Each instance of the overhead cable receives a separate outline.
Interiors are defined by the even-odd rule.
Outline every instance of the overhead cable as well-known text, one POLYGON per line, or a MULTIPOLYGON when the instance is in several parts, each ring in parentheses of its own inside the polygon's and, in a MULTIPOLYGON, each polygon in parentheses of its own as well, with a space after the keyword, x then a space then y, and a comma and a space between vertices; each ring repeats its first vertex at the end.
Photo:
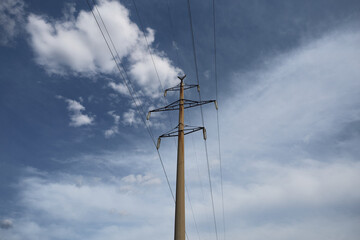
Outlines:
MULTIPOLYGON (((194 33, 192 20, 191 11, 190 0, 187 0, 188 12, 189 19, 190 23, 191 36, 192 40, 193 53, 195 69, 196 73, 196 77, 198 85, 200 85, 199 81, 197 59, 196 54, 196 50, 194 37, 194 33)), ((213 216, 216 238, 218 240, 217 226, 216 221, 215 209, 214 204, 213 193, 212 188, 212 184, 210 170, 210 166, 208 156, 207 143, 205 139, 204 141, 205 149, 207 164, 208 175, 210 190, 212 204, 213 216)), ((200 106, 202 123, 202 126, 205 127, 202 106, 200 106)), ((201 101, 201 95, 200 91, 198 92, 199 96, 199 100, 201 101)))
MULTIPOLYGON (((218 146, 220 173, 221 188, 222 206, 222 212, 223 228, 224 240, 226 239, 225 217, 224 203, 223 182, 222 160, 221 153, 220 129, 219 116, 219 111, 218 108, 216 112, 217 116, 217 126, 218 142, 218 146)), ((216 34, 216 15, 215 4, 215 0, 212 0, 213 26, 213 33, 214 53, 214 61, 215 77, 216 99, 218 104, 219 104, 218 91, 218 82, 217 61, 217 55, 216 34)))
MULTIPOLYGON (((128 85, 132 83, 131 82, 129 78, 128 81, 127 81, 122 71, 126 73, 125 69, 121 69, 120 64, 115 60, 117 59, 109 44, 99 23, 88 0, 86 0, 86 1, 91 12, 96 22, 98 27, 101 32, 102 36, 105 41, 114 61, 119 72, 121 77, 127 88, 136 107, 137 111, 140 116, 142 115, 137 101, 136 100, 137 98, 132 91, 131 87, 128 85)), ((157 150, 158 155, 167 183, 173 199, 175 202, 175 199, 165 168, 159 151, 157 150)), ((156 147, 156 141, 155 143, 154 137, 151 130, 143 118, 141 118, 150 137, 155 147, 156 147)), ((95 3, 93 2, 96 9, 104 26, 110 40, 116 52, 118 59, 119 57, 110 35, 101 17, 100 13, 97 8, 95 3)))

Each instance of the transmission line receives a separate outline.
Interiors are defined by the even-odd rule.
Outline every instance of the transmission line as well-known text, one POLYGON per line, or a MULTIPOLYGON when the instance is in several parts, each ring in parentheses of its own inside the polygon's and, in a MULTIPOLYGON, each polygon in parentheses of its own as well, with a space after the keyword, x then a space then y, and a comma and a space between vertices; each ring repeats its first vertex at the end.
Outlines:
MULTIPOLYGON (((150 45, 147 39, 145 32, 143 23, 137 7, 135 0, 132 0, 138 20, 139 20, 140 28, 141 31, 145 40, 146 46, 147 44, 147 49, 151 58, 152 63, 158 80, 160 85, 161 90, 164 92, 164 88, 161 81, 153 56, 150 46, 150 45)), ((168 117, 170 121, 170 128, 173 128, 172 119, 169 113, 168 112, 168 117)), ((165 97, 165 102, 168 103, 167 99, 165 97)), ((174 140, 175 146, 176 144, 176 140, 174 140)))
MULTIPOLYGON (((120 61, 120 65, 116 60, 116 59, 115 55, 110 46, 100 25, 98 20, 97 19, 89 2, 89 0, 86 0, 88 6, 95 20, 104 40, 105 40, 106 44, 119 71, 120 75, 122 78, 127 88, 136 107, 137 111, 140 116, 142 115, 140 112, 140 108, 137 102, 138 101, 139 101, 135 95, 134 97, 134 90, 132 86, 131 85, 131 81, 126 72, 123 64, 120 61), (127 82, 126 79, 123 74, 123 72, 124 72, 128 80, 127 82)), ((157 152, 168 186, 171 194, 174 201, 175 203, 175 198, 170 184, 166 170, 164 165, 159 151, 156 147, 156 142, 155 144, 154 136, 149 126, 148 126, 143 118, 141 118, 154 145, 157 150, 157 152)), ((92 0, 94 8, 95 8, 99 16, 107 34, 112 46, 113 47, 116 54, 118 60, 120 59, 119 55, 105 24, 97 7, 94 1, 95 0, 92 0)), ((186 238, 189 240, 189 236, 188 238, 187 232, 185 232, 186 238)), ((192 208, 191 208, 194 219, 195 219, 194 212, 193 212, 192 208)), ((143 110, 143 115, 146 115, 144 114, 145 112, 143 108, 143 110)), ((159 78, 160 83, 161 85, 161 82, 159 78)), ((189 200, 190 202, 190 197, 189 200)), ((196 226, 196 221, 195 224, 196 226)), ((197 225, 196 228, 197 230, 197 225)))
POLYGON ((192 213, 193 217, 193 220, 195 225, 199 240, 200 240, 200 235, 198 229, 197 224, 194 213, 192 205, 190 198, 190 195, 186 184, 185 187, 186 191, 186 195, 187 195, 190 207, 193 214, 192 213))
MULTIPOLYGON (((140 109, 140 108, 136 100, 137 98, 132 91, 132 87, 129 86, 131 83, 130 79, 127 81, 123 74, 120 66, 116 59, 115 55, 111 48, 99 23, 88 0, 86 0, 88 6, 95 20, 104 40, 105 40, 107 46, 110 52, 118 70, 122 79, 126 86, 136 107, 137 111, 140 116, 142 115, 140 109)), ((164 174, 166 178, 167 183, 173 199, 175 202, 175 198, 170 184, 166 170, 164 165, 159 151, 157 150, 158 155, 164 174)), ((150 137, 155 147, 156 147, 156 144, 151 130, 143 118, 141 118, 150 137)), ((105 28, 109 38, 110 39, 115 50, 118 58, 119 58, 119 56, 114 45, 110 35, 106 27, 96 6, 96 4, 94 4, 95 8, 97 11, 105 28)), ((126 73, 125 69, 123 69, 124 72, 126 73)))
MULTIPOLYGON (((170 0, 166 0, 168 13, 171 30, 172 40, 174 43, 175 41, 174 24, 173 19, 171 13, 170 0)), ((196 147, 195 145, 193 136, 191 136, 193 144, 193 146, 192 144, 195 154, 195 158, 198 171, 198 175, 201 186, 201 190, 203 195, 203 188, 201 178, 200 179, 199 166, 197 160, 196 147)), ((175 49, 176 55, 177 64, 181 66, 182 64, 180 60, 178 48, 174 46, 173 48, 175 49)), ((189 124, 192 125, 190 120, 189 119, 189 124)))
MULTIPOLYGON (((101 27, 99 22, 96 17, 92 9, 88 0, 86 1, 93 16, 110 52, 118 70, 119 70, 120 75, 124 82, 127 88, 136 107, 137 112, 141 117, 141 112, 140 107, 137 101, 139 101, 138 97, 133 93, 135 92, 130 79, 127 74, 123 65, 122 62, 118 63, 120 57, 105 24, 97 7, 93 0, 93 4, 99 16, 104 27, 108 37, 114 50, 114 53, 110 46, 101 27), (125 78, 124 73, 126 76, 125 78)), ((205 147, 208 170, 209 180, 211 195, 213 211, 215 228, 216 234, 216 238, 218 239, 217 233, 215 213, 211 182, 210 170, 208 158, 207 147, 206 140, 205 143, 205 147)), ((188 1, 188 6, 190 21, 192 36, 196 74, 198 85, 199 83, 198 72, 195 47, 194 40, 194 36, 192 26, 191 13, 189 0, 188 1)), ((159 150, 157 149, 158 156, 162 166, 166 179, 168 186, 174 201, 175 201, 173 192, 162 160, 159 150)), ((162 86, 156 67, 154 60, 152 56, 148 42, 142 26, 142 31, 144 35, 153 64, 161 87, 162 86)), ((141 118, 154 145, 156 147, 154 136, 149 126, 148 126, 143 118, 141 118)), ((191 203, 190 196, 188 195, 191 208, 197 232, 199 234, 194 214, 191 203)), ((140 17, 138 13, 136 5, 134 1, 133 2, 141 24, 142 25, 140 17)), ((203 126, 204 126, 204 122, 202 108, 201 109, 201 113, 203 126)), ((201 102, 201 96, 199 92, 199 97, 201 102)), ((188 239, 187 233, 186 235, 187 239, 188 239)), ((143 108, 143 112, 145 112, 143 108)))
MULTIPOLYGON (((172 40, 174 43, 175 41, 174 24, 173 19, 171 13, 170 0, 166 0, 168 13, 171 30, 172 40)), ((194 144, 192 144, 195 154, 195 160, 197 167, 198 178, 199 178, 201 189, 203 197, 204 197, 203 186, 200 175, 199 167, 197 159, 196 146, 194 140, 194 138, 191 134, 192 143, 194 144)), ((177 64, 181 66, 182 64, 180 60, 178 48, 174 46, 173 48, 175 49, 176 55, 177 64)), ((189 119, 189 124, 192 125, 190 120, 189 119)))
MULTIPOLYGON (((216 239, 218 239, 217 227, 214 203, 211 178, 210 170, 210 166, 208 156, 207 143, 205 139, 204 140, 205 149, 207 164, 208 175, 209 181, 210 191, 212 204, 213 216, 215 231, 216 235, 216 239)), ((196 54, 193 26, 191 13, 190 0, 187 0, 188 12, 189 17, 191 34, 193 51, 195 69, 196 71, 196 77, 198 85, 200 85, 199 83, 198 68, 196 54)), ((202 124, 204 128, 204 120, 202 106, 200 106, 202 123, 202 124)), ((199 96, 199 100, 201 101, 201 94, 202 93, 198 92, 199 96)))
POLYGON ((141 30, 143 34, 147 47, 149 53, 151 57, 152 62, 157 76, 157 78, 160 84, 162 90, 164 91, 164 89, 162 85, 162 83, 159 76, 155 63, 152 52, 145 33, 143 24, 136 5, 135 0, 132 0, 132 2, 134 6, 139 22, 141 30))
MULTIPOLYGON (((171 13, 170 0, 166 0, 168 13, 169 20, 171 31, 172 42, 176 44, 175 39, 174 24, 171 13)), ((191 199, 186 183, 185 186, 188 199, 190 205, 190 209, 192 213, 193 219, 198 236, 199 240, 200 240, 200 236, 198 228, 196 221, 195 214, 192 206, 191 199)), ((192 140, 193 144, 192 145, 195 153, 195 157, 197 168, 197 172, 200 183, 202 195, 204 198, 203 187, 200 175, 198 161, 197 163, 197 158, 196 149, 194 141, 194 137, 191 135, 192 140)), ((177 64, 181 66, 182 65, 180 60, 179 53, 177 46, 172 45, 175 50, 177 63, 177 64)), ((189 120, 190 125, 192 125, 190 121, 189 120)))
MULTIPOLYGON (((224 240, 226 239, 225 217, 224 203, 223 182, 222 160, 221 153, 220 129, 219 116, 219 112, 218 108, 216 112, 217 118, 217 124, 218 142, 219 162, 220 162, 219 167, 220 165, 220 175, 221 187, 222 207, 222 221, 223 219, 224 240)), ((213 33, 214 53, 214 60, 215 78, 216 98, 217 102, 219 102, 218 99, 218 86, 217 57, 216 33, 216 17, 215 0, 212 0, 213 16, 213 33)))
POLYGON ((176 44, 175 39, 175 35, 173 18, 172 17, 170 4, 170 0, 166 0, 168 12, 169 19, 171 30, 172 39, 172 43, 174 50, 175 48, 176 54, 176 58, 179 66, 182 66, 182 64, 180 60, 178 48, 176 45, 174 46, 173 44, 176 44))
MULTIPOLYGON (((132 0, 133 6, 134 4, 135 11, 137 15, 142 33, 146 43, 148 52, 149 52, 157 78, 160 84, 161 89, 164 91, 165 91, 161 82, 158 72, 153 56, 149 43, 146 36, 143 23, 139 12, 135 0, 132 0)), ((192 213, 193 218, 195 225, 196 230, 199 238, 200 240, 200 237, 194 213, 191 202, 191 199, 189 195, 188 194, 188 199, 191 207, 190 209, 192 213)), ((167 4, 169 12, 170 21, 172 29, 172 37, 174 38, 173 22, 171 17, 170 10, 169 0, 167 0, 167 4)), ((177 47, 176 49, 175 47, 176 52, 177 60, 180 65, 180 60, 177 47)), ((171 126, 172 124, 172 120, 169 113, 168 112, 168 117, 170 121, 171 126)), ((176 146, 176 141, 174 138, 174 142, 176 146)), ((165 98, 166 103, 168 102, 165 98)))

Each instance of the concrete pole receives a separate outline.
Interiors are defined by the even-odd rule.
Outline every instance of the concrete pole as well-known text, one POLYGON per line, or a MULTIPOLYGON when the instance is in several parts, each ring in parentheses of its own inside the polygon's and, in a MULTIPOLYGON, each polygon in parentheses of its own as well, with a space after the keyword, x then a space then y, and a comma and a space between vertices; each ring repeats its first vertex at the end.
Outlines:
POLYGON ((176 190, 175 216, 175 223, 174 240, 185 240, 185 189, 184 166, 184 109, 184 91, 183 80, 181 80, 180 87, 180 96, 179 117, 178 140, 178 144, 177 167, 176 190))

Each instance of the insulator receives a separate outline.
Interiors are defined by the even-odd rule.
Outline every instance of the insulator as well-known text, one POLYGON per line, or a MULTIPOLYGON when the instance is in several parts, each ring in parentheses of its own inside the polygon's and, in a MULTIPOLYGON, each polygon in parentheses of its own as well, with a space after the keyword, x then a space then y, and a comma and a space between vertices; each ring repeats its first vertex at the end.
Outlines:
POLYGON ((165 98, 167 95, 167 90, 165 90, 164 95, 165 98))
POLYGON ((207 129, 203 128, 203 137, 205 141, 207 139, 207 135, 206 130, 207 129))
POLYGON ((214 102, 216 110, 218 110, 218 104, 216 100, 214 102))
POLYGON ((152 112, 148 112, 146 119, 149 120, 151 113, 152 112))
POLYGON ((157 141, 157 143, 156 148, 159 149, 160 148, 161 138, 159 137, 157 141))
POLYGON ((201 86, 197 85, 197 91, 200 92, 200 87, 201 86))

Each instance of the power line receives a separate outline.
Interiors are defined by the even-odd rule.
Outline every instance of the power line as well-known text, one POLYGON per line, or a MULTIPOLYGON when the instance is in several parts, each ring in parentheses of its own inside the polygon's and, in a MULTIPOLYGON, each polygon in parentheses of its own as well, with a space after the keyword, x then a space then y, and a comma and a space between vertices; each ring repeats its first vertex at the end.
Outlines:
POLYGON ((188 190, 187 185, 185 185, 186 193, 186 194, 188 197, 190 207, 192 212, 193 218, 193 220, 195 225, 199 240, 200 240, 200 235, 198 229, 197 224, 194 213, 190 198, 190 195, 188 190))
MULTIPOLYGON (((209 182, 211 196, 213 215, 216 237, 217 240, 218 238, 217 228, 215 211, 214 203, 211 178, 210 170, 210 166, 208 156, 207 143, 205 139, 204 138, 205 151, 206 155, 207 165, 208 174, 209 182)), ((187 0, 188 12, 190 24, 193 51, 194 61, 196 73, 196 77, 198 85, 200 85, 199 81, 198 70, 197 60, 196 56, 196 52, 193 27, 191 12, 190 1, 191 0, 187 0)), ((200 106, 202 123, 202 124, 204 128, 204 120, 202 106, 200 106)), ((198 92, 199 96, 199 100, 201 101, 201 95, 200 91, 198 92)))
MULTIPOLYGON (((122 78, 127 88, 136 107, 138 114, 141 115, 141 111, 137 101, 140 101, 134 93, 135 92, 130 79, 127 75, 127 73, 122 63, 118 63, 120 57, 109 33, 99 11, 94 1, 92 0, 96 10, 106 31, 107 35, 116 54, 116 57, 112 50, 98 21, 92 9, 88 0, 86 0, 90 10, 96 22, 110 52, 122 78), (124 78, 123 72, 126 76, 124 78)), ((160 161, 168 184, 171 194, 174 200, 174 196, 162 159, 159 151, 157 149, 158 156, 160 161)), ((141 118, 143 122, 155 147, 156 145, 154 137, 150 128, 146 123, 143 118, 141 118)), ((150 48, 147 41, 146 36, 142 28, 143 33, 147 43, 149 52, 151 56, 158 79, 162 88, 162 85, 151 53, 150 48)), ((212 202, 213 204, 213 200, 212 191, 210 173, 209 164, 208 162, 208 167, 211 193, 212 202)), ((197 80, 199 84, 198 76, 197 65, 195 50, 195 46, 193 44, 194 50, 194 55, 196 66, 197 76, 197 80)), ((191 203, 190 196, 188 196, 190 201, 191 209, 193 214, 196 230, 198 231, 196 222, 194 214, 191 203)), ((217 235, 215 215, 214 208, 214 203, 213 205, 213 209, 215 226, 216 234, 217 235)), ((205 141, 207 163, 208 161, 207 146, 205 141)), ((204 126, 203 114, 201 109, 202 118, 203 126, 204 126)), ((201 101, 201 96, 199 92, 199 97, 201 101)), ((134 3, 137 12, 136 6, 134 1, 134 3)), ((186 236, 188 238, 187 233, 186 236)))
MULTIPOLYGON (((191 136, 192 140, 192 143, 194 151, 195 162, 197 167, 197 172, 200 184, 200 186, 202 194, 203 199, 204 201, 204 196, 203 185, 200 175, 200 171, 198 161, 196 149, 196 146, 193 136, 191 136)), ((191 122, 190 125, 192 125, 191 122)))
POLYGON ((132 0, 132 2, 134 6, 137 16, 139 20, 140 27, 144 37, 147 47, 149 53, 151 57, 152 62, 157 76, 157 78, 160 84, 162 90, 164 91, 164 89, 161 82, 157 69, 155 63, 148 41, 145 33, 143 24, 136 5, 135 0, 132 0))
MULTIPOLYGON (((119 65, 119 64, 116 60, 115 56, 108 42, 94 13, 88 0, 86 0, 86 1, 91 12, 103 37, 116 65, 123 80, 129 92, 136 107, 138 113, 141 117, 140 109, 138 104, 135 99, 137 99, 136 96, 134 98, 133 88, 131 87, 131 83, 130 79, 127 74, 124 67, 121 62, 122 70, 121 72, 121 69, 119 65), (127 78, 128 78, 128 83, 122 72, 124 72, 127 78)), ((156 144, 151 130, 143 118, 141 118, 153 143, 156 149, 157 149, 157 153, 166 179, 170 192, 175 203, 175 198, 169 181, 168 176, 159 151, 156 147, 156 144)), ((94 1, 95 0, 91 0, 93 1, 93 5, 95 8, 99 16, 108 36, 113 47, 116 53, 118 59, 120 59, 119 55, 110 35, 98 9, 94 1)), ((186 238, 189 240, 189 238, 187 234, 187 232, 185 232, 186 238)), ((143 108, 143 115, 145 115, 145 112, 143 108)), ((192 209, 192 213, 194 214, 193 211, 192 209)), ((195 218, 193 214, 194 220, 195 218)))
MULTIPOLYGON (((160 85, 161 90, 164 92, 165 89, 164 89, 161 81, 159 75, 151 49, 145 33, 144 26, 138 10, 135 0, 132 0, 133 6, 134 4, 135 11, 139 21, 141 31, 145 40, 146 46, 147 44, 147 49, 151 58, 152 63, 158 80, 160 85)), ((172 119, 169 113, 168 112, 168 117, 170 121, 170 128, 174 127, 173 126, 172 119)), ((165 102, 168 103, 167 99, 165 97, 165 102)), ((176 140, 174 140, 175 146, 176 144, 176 140)))
MULTIPOLYGON (((223 224, 224 236, 224 240, 226 239, 225 216, 224 203, 223 182, 222 160, 221 153, 220 129, 219 116, 219 112, 218 108, 216 112, 217 118, 217 123, 218 143, 219 159, 220 165, 219 163, 220 169, 221 190, 222 204, 222 214, 223 224)), ((212 0, 213 14, 213 32, 214 52, 214 61, 215 77, 216 99, 219 105, 218 96, 218 86, 217 57, 216 35, 216 15, 215 4, 215 0, 212 0)))
MULTIPOLYGON (((171 9, 169 0, 166 0, 168 13, 171 31, 171 34, 173 43, 175 43, 175 36, 174 29, 174 25, 171 13, 171 9)), ((192 213, 193 219, 198 236, 199 240, 200 240, 200 236, 194 212, 191 201, 191 199, 186 183, 185 186, 191 211, 192 213)), ((202 183, 200 176, 199 168, 198 164, 197 159, 196 149, 193 136, 191 136, 193 144, 194 151, 195 153, 195 157, 197 168, 198 177, 201 185, 201 191, 203 196, 204 196, 203 192, 203 188, 202 183)), ((173 47, 175 50, 176 54, 176 58, 178 65, 182 65, 180 60, 179 53, 177 46, 173 46, 173 47)), ((190 125, 192 125, 191 122, 190 125)))
MULTIPOLYGON (((173 20, 171 14, 170 0, 166 0, 168 13, 170 25, 171 27, 172 39, 174 43, 175 41, 174 25, 173 20)), ((195 154, 195 161, 197 166, 197 170, 198 176, 200 182, 202 194, 204 196, 203 190, 203 186, 200 175, 199 167, 197 159, 196 146, 195 144, 193 135, 191 135, 192 143, 194 144, 192 144, 195 154)), ((174 46, 174 47, 176 54, 176 58, 179 65, 182 65, 180 60, 178 48, 174 46)), ((192 125, 190 120, 188 120, 190 125, 192 125)))
MULTIPOLYGON (((151 57, 151 58, 156 75, 160 84, 160 86, 164 92, 164 90, 158 72, 153 56, 149 43, 146 36, 143 23, 139 12, 136 4, 135 0, 132 0, 139 22, 141 31, 142 31, 147 47, 147 49, 151 57)), ((188 198, 191 208, 190 207, 191 210, 195 225, 195 226, 200 240, 199 232, 197 226, 193 209, 192 210, 191 199, 189 195, 188 194, 188 198)), ((176 48, 176 52, 178 63, 180 63, 179 54, 178 55, 178 51, 176 48)), ((170 121, 171 126, 172 124, 172 120, 169 113, 168 112, 168 117, 170 121)), ((169 15, 171 24, 173 23, 172 20, 171 15, 169 15)), ((173 24, 172 27, 172 34, 174 38, 173 24)), ((168 11, 170 6, 168 1, 168 11)), ((174 140, 176 146, 176 141, 174 138, 174 140)), ((166 98, 165 101, 167 102, 166 98)))
POLYGON ((173 48, 175 49, 176 53, 176 58, 179 66, 182 66, 179 55, 178 47, 175 45, 174 47, 174 44, 176 44, 175 39, 174 23, 173 20, 171 13, 170 0, 166 0, 168 12, 169 19, 171 30, 173 48))
MULTIPOLYGON (((141 116, 140 108, 139 107, 135 97, 129 85, 131 82, 129 78, 127 82, 122 72, 121 68, 119 64, 116 60, 115 55, 111 49, 111 48, 97 19, 89 2, 89 0, 86 0, 86 1, 91 12, 96 22, 98 27, 101 32, 103 39, 104 39, 109 50, 115 63, 118 70, 127 88, 136 107, 138 114, 141 116)), ((158 156, 166 178, 167 183, 173 199, 175 202, 175 199, 165 168, 160 154, 158 150, 157 149, 158 156)), ((151 130, 143 118, 141 118, 153 143, 156 148, 156 144, 151 130)), ((106 26, 103 21, 101 17, 100 13, 97 8, 95 2, 94 4, 95 8, 96 8, 99 15, 108 35, 109 39, 111 39, 110 35, 106 28, 106 26)), ((113 46, 116 52, 118 58, 120 57, 119 56, 113 43, 112 40, 111 41, 113 46)), ((122 70, 126 73, 124 69, 122 70)))

